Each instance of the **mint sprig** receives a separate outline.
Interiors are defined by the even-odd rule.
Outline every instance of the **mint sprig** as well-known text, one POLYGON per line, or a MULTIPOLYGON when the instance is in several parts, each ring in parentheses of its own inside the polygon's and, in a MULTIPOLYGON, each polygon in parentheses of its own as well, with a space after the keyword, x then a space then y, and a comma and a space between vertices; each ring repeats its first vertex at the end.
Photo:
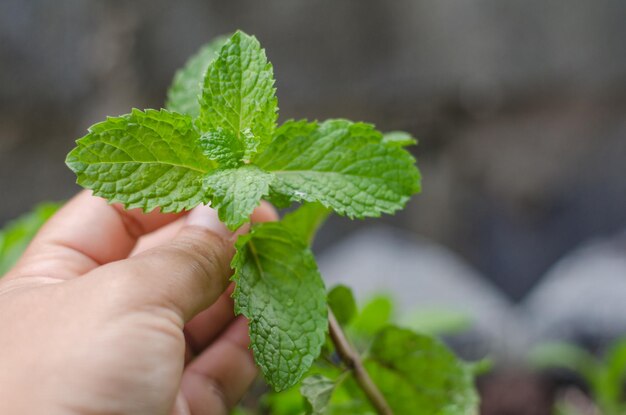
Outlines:
POLYGON ((240 227, 264 198, 282 207, 294 202, 306 202, 301 211, 280 223, 257 225, 237 242, 237 253, 233 261, 236 311, 250 319, 250 334, 255 358, 269 383, 276 389, 285 389, 297 383, 320 353, 328 326, 325 289, 309 246, 316 229, 330 211, 353 218, 375 217, 401 209, 412 195, 420 191, 420 176, 413 157, 402 147, 414 141, 407 134, 384 135, 368 124, 339 119, 321 122, 289 121, 277 126, 277 107, 272 66, 256 38, 239 31, 221 45, 213 43, 200 51, 176 76, 168 95, 167 110, 132 110, 129 114, 111 118, 92 126, 67 157, 67 165, 76 173, 78 183, 112 202, 122 203, 126 207, 177 213, 207 202, 217 209, 220 218, 231 230, 240 227))

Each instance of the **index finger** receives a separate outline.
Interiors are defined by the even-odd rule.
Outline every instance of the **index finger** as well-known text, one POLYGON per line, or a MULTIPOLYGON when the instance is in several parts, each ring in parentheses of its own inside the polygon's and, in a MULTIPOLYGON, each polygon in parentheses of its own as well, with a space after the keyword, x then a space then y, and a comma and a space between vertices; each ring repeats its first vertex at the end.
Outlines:
POLYGON ((58 211, 40 230, 14 268, 7 274, 6 278, 18 278, 22 276, 41 275, 63 280, 79 276, 103 264, 126 258, 130 253, 140 237, 176 220, 182 214, 164 214, 157 211, 143 213, 140 209, 124 210, 121 206, 108 204, 104 199, 92 195, 90 191, 82 191, 58 211))

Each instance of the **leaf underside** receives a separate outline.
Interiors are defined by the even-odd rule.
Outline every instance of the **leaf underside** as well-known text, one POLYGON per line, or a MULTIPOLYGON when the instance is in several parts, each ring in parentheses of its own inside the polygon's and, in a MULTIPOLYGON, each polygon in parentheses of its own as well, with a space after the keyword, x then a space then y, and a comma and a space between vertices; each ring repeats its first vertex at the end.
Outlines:
POLYGON ((302 381, 301 392, 308 404, 308 413, 312 415, 324 415, 328 406, 333 391, 335 387, 335 382, 321 375, 314 375, 306 378, 302 381))

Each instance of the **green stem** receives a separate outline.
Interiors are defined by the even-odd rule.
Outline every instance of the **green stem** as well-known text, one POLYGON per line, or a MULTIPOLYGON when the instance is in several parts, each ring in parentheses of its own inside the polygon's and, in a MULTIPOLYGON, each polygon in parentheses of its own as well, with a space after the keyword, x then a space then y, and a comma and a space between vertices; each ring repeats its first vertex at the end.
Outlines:
POLYGON ((330 336, 333 343, 339 356, 346 365, 352 372, 357 383, 379 415, 393 415, 392 411, 382 394, 365 369, 358 353, 349 342, 336 318, 331 310, 328 310, 329 330, 330 336))

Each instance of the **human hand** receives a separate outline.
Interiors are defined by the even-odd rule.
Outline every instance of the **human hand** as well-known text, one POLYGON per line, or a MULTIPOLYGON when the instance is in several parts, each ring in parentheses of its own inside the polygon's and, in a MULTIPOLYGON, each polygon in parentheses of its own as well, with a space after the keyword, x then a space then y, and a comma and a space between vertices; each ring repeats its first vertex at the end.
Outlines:
MULTIPOLYGON (((257 373, 248 345, 247 322, 241 317, 234 317, 228 281, 235 237, 218 221, 214 211, 206 207, 197 208, 188 215, 181 215, 125 211, 83 191, 61 209, 40 231, 15 267, 0 282, 0 414, 170 414, 183 415, 226 414, 245 392, 257 373)), ((256 222, 274 220, 277 216, 269 205, 261 205, 251 219, 256 222)))

